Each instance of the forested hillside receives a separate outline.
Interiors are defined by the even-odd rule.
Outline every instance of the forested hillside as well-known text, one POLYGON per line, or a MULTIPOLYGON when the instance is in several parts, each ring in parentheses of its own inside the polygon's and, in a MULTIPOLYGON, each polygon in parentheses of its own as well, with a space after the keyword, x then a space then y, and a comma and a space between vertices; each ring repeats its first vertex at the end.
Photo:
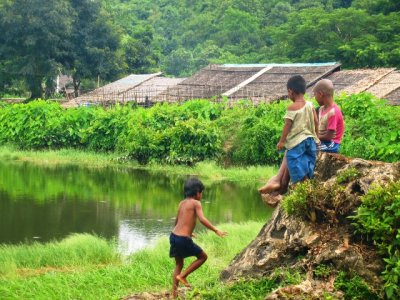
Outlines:
POLYGON ((83 84, 87 88, 99 77, 106 82, 130 73, 141 73, 161 70, 170 76, 187 76, 210 63, 318 62, 341 61, 346 68, 389 66, 400 67, 400 2, 396 0, 247 0, 196 1, 190 0, 80 0, 52 0, 44 2, 39 0, 0 0, 0 64, 0 90, 24 82, 26 87, 36 96, 42 96, 37 89, 38 83, 44 82, 60 71, 73 75, 76 88, 83 84))
POLYGON ((172 75, 182 76, 190 74, 209 63, 307 62, 324 61, 341 61, 346 68, 386 66, 400 66, 400 2, 396 0, 324 0, 251 0, 247 1, 231 0, 214 1, 210 0, 197 1, 185 0, 136 0, 130 1, 112 0, 107 2, 115 20, 129 35, 143 42, 136 45, 137 50, 146 55, 132 64, 133 68, 159 67, 172 75))

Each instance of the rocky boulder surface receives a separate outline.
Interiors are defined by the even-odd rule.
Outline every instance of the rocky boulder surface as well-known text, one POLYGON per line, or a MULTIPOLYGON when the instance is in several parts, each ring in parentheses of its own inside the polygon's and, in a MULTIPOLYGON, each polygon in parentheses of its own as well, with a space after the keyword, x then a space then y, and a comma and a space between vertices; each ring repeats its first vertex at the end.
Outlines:
MULTIPOLYGON (((352 215, 361 202, 360 196, 365 195, 374 184, 383 185, 400 179, 400 163, 394 164, 356 159, 350 159, 341 155, 323 153, 318 156, 315 176, 314 187, 310 192, 314 200, 313 205, 309 212, 303 216, 287 215, 279 203, 271 218, 262 229, 254 241, 238 255, 221 274, 221 279, 225 281, 234 281, 241 278, 258 278, 271 275, 278 268, 284 268, 288 270, 302 270, 306 275, 304 280, 301 284, 281 288, 268 295, 266 299, 299 299, 303 298, 312 299, 319 299, 328 292, 335 298, 342 298, 342 294, 333 287, 335 272, 325 278, 316 278, 314 270, 321 264, 326 265, 337 271, 355 272, 361 276, 369 285, 377 290, 382 285, 379 276, 383 269, 383 264, 374 247, 364 241, 355 233, 348 216, 352 215)), ((273 203, 275 199, 268 199, 273 203)))

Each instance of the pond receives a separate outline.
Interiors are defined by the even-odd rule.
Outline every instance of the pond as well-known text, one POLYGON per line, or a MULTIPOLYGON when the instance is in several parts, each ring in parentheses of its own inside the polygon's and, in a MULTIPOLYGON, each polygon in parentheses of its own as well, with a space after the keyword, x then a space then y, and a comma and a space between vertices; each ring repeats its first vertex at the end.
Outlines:
MULTIPOLYGON (((72 233, 90 233, 109 239, 116 239, 122 252, 129 253, 136 251, 153 242, 162 236, 167 236, 173 227, 178 204, 182 197, 183 184, 187 177, 146 171, 120 168, 84 168, 77 166, 57 166, 47 167, 24 163, 11 163, 1 162, 0 167, 0 243, 10 244, 27 243, 34 241, 43 242, 62 239, 72 233)), ((262 203, 257 192, 258 183, 206 182, 202 203, 205 215, 214 224, 255 220, 267 220, 273 211, 262 203)), ((198 224, 196 232, 204 226, 198 224)))

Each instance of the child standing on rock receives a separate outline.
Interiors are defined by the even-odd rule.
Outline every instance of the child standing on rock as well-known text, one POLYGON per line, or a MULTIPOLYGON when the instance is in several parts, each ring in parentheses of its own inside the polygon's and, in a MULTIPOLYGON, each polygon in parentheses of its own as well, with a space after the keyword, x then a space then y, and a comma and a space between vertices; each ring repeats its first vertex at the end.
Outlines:
POLYGON ((202 182, 196 178, 192 177, 187 180, 184 186, 184 195, 185 199, 180 202, 174 229, 170 235, 170 257, 174 257, 176 265, 173 275, 173 297, 176 298, 178 294, 177 293, 178 284, 181 283, 187 287, 191 287, 186 279, 187 276, 200 267, 207 259, 207 254, 197 245, 193 242, 192 237, 194 237, 193 231, 196 225, 197 217, 203 225, 214 232, 221 237, 225 236, 227 233, 216 229, 205 217, 202 210, 201 202, 204 186, 202 182), (194 262, 189 265, 186 270, 182 272, 184 264, 184 259, 191 256, 196 256, 197 258, 194 262))

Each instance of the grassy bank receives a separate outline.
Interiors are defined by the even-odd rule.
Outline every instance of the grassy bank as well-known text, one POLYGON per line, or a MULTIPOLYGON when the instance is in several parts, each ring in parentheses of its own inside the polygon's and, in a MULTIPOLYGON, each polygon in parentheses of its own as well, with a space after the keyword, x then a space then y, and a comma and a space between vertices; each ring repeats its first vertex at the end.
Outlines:
POLYGON ((0 161, 28 162, 44 166, 61 165, 77 165, 92 168, 100 168, 111 167, 141 169, 147 170, 151 172, 167 172, 168 174, 185 175, 196 175, 202 178, 214 181, 222 180, 237 181, 264 181, 272 176, 276 173, 277 168, 273 166, 263 166, 233 167, 225 168, 214 162, 200 162, 191 167, 180 165, 165 165, 153 163, 143 166, 134 161, 123 160, 118 153, 107 153, 95 152, 84 150, 68 149, 32 151, 34 150, 19 150, 11 146, 0 146, 0 161))
MULTIPOLYGON (((168 256, 169 247, 167 238, 163 238, 153 247, 133 254, 126 258, 117 255, 115 245, 99 238, 85 235, 76 235, 61 241, 44 244, 5 246, 0 246, 0 294, 2 299, 118 299, 129 294, 146 291, 156 292, 170 289, 173 261, 168 256)), ((191 283, 200 291, 215 291, 219 289, 219 274, 240 251, 257 235, 263 223, 259 222, 248 222, 240 224, 226 224, 219 226, 224 230, 228 231, 229 235, 222 239, 210 232, 200 234, 197 241, 209 255, 209 261, 189 278, 191 283)))

